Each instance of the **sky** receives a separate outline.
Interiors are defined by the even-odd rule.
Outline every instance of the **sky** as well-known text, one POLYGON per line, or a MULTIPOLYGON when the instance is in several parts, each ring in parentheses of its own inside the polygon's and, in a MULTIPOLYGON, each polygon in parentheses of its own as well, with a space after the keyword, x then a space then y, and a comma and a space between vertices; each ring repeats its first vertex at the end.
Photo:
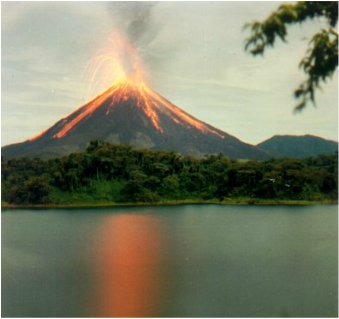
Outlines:
POLYGON ((264 19, 278 6, 279 2, 142 2, 135 3, 117 2, 1 2, 1 121, 2 145, 24 141, 41 132, 72 112, 89 99, 102 91, 108 84, 104 81, 89 92, 88 64, 101 49, 109 46, 113 31, 118 29, 129 39, 137 51, 145 71, 145 80, 150 87, 172 102, 192 115, 248 143, 256 144, 275 135, 291 134, 296 135, 311 134, 338 141, 338 73, 318 91, 316 96, 317 108, 310 105, 302 112, 295 114, 293 110, 297 103, 293 96, 293 91, 306 77, 297 66, 307 50, 309 38, 327 24, 319 20, 288 28, 288 43, 277 42, 273 49, 268 49, 263 57, 254 57, 244 51, 245 38, 250 34, 243 27, 245 23, 264 19))

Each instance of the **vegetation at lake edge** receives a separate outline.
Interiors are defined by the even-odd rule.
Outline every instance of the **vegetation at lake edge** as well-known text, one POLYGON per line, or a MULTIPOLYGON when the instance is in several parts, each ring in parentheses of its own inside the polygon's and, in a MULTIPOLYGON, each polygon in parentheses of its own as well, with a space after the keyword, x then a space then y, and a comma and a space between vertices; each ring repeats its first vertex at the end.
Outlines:
POLYGON ((332 155, 320 155, 314 158, 300 159, 273 159, 262 162, 254 160, 243 161, 233 160, 219 154, 200 159, 182 156, 174 152, 144 150, 138 150, 126 145, 115 145, 100 141, 92 141, 85 152, 71 154, 65 157, 45 160, 37 158, 24 158, 2 161, 2 201, 17 205, 38 204, 53 204, 60 205, 108 203, 155 203, 175 201, 223 201, 230 198, 234 200, 253 199, 253 204, 258 199, 266 200, 323 201, 336 201, 338 197, 338 162, 337 153, 332 155))

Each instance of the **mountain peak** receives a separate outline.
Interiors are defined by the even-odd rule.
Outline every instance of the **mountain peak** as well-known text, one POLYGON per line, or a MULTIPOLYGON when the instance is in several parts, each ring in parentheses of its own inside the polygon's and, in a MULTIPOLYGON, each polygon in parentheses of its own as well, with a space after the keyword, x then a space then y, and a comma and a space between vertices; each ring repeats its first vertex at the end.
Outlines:
POLYGON ((266 158, 267 154, 210 125, 195 118, 154 91, 143 82, 135 78, 122 78, 96 97, 76 110, 68 116, 62 119, 45 131, 25 142, 8 146, 2 149, 3 156, 36 156, 49 157, 67 154, 85 149, 89 142, 94 139, 98 139, 118 144, 130 144, 134 147, 176 151, 184 155, 190 155, 200 157, 210 154, 221 153, 233 158, 266 158))
MULTIPOLYGON (((128 107, 139 108, 157 131, 164 133, 163 129, 161 125, 161 118, 166 118, 171 120, 174 124, 196 129, 204 133, 209 133, 214 134, 220 138, 224 138, 224 136, 211 127, 191 116, 165 99, 160 95, 149 88, 145 83, 136 81, 131 79, 124 79, 118 81, 105 91, 84 105, 79 108, 74 112, 63 120, 62 126, 58 132, 51 137, 56 138, 64 138, 80 125, 84 124, 86 119, 92 116, 99 108, 104 109, 107 116, 111 116, 116 110, 122 107, 128 107)), ((44 131, 28 141, 33 141, 42 137, 48 131, 44 131)))

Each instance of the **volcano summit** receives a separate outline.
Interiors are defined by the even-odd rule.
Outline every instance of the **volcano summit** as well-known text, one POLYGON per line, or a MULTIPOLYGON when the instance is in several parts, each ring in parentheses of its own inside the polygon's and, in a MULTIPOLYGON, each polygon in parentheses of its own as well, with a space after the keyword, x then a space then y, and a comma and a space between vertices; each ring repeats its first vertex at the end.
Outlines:
POLYGON ((266 158, 266 153, 248 144, 242 142, 238 139, 195 118, 150 89, 144 82, 137 82, 127 79, 116 82, 108 89, 89 102, 79 108, 68 116, 38 135, 24 142, 3 147, 2 154, 3 158, 20 157, 55 157, 84 150, 91 140, 98 139, 117 144, 129 144, 137 148, 144 148, 175 151, 185 155, 201 157, 207 154, 222 153, 232 158, 242 159, 255 158, 266 158))

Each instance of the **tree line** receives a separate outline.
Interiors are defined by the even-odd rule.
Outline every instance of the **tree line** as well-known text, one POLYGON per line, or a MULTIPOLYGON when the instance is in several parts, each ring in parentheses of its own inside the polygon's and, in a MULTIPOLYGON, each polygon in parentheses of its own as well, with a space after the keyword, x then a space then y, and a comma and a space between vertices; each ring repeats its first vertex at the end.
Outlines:
POLYGON ((222 201, 228 198, 249 198, 287 200, 336 200, 338 196, 338 162, 337 153, 332 155, 321 155, 313 158, 301 159, 286 158, 282 159, 271 159, 263 162, 254 160, 242 161, 230 159, 221 154, 213 155, 200 159, 181 155, 175 152, 134 149, 127 145, 116 145, 96 140, 91 142, 85 151, 54 159, 24 158, 2 160, 2 200, 9 203, 20 204, 59 204, 111 202, 148 202, 152 203, 176 200, 209 200, 222 201))

